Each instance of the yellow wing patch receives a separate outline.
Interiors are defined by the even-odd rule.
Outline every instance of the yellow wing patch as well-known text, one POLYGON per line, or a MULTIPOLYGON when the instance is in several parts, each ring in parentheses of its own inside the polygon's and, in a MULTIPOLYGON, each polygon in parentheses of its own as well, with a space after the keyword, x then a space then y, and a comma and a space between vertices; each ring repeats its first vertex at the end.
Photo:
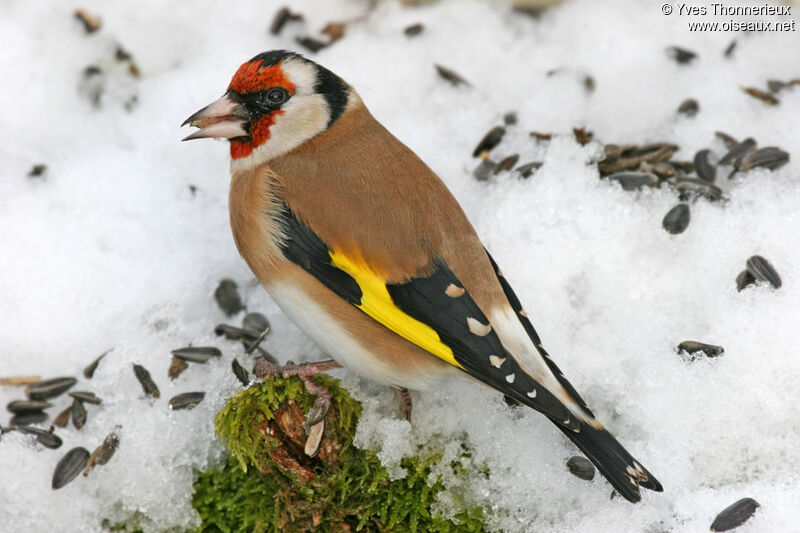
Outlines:
POLYGON ((357 307, 374 319, 399 335, 450 364, 462 369, 464 368, 455 359, 452 349, 443 343, 435 330, 426 324, 410 316, 395 305, 387 289, 385 282, 363 262, 356 262, 339 252, 329 252, 333 265, 345 272, 355 280, 362 292, 361 302, 357 307))

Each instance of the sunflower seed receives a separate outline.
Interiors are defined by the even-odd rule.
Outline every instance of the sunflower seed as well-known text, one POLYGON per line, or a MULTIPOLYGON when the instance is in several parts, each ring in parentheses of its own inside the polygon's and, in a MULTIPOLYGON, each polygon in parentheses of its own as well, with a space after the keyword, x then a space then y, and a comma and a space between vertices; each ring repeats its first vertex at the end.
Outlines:
POLYGON ((84 447, 77 447, 70 450, 58 463, 54 472, 52 480, 52 489, 59 489, 63 487, 73 480, 84 468, 91 454, 84 447))
POLYGON ((103 401, 92 392, 84 391, 73 391, 68 393, 68 396, 80 401, 96 405, 100 405, 103 401))
POLYGON ((515 112, 507 112, 503 117, 504 124, 507 126, 514 125, 516 125, 518 121, 517 113, 515 112))
POLYGON ((215 327, 215 334, 219 336, 223 335, 230 340, 244 340, 246 339, 253 340, 258 337, 258 333, 226 324, 220 324, 215 327))
POLYGON ((73 425, 77 429, 81 429, 85 424, 87 417, 87 413, 82 401, 75 399, 72 404, 71 409, 71 416, 73 425))
POLYGON ((101 26, 102 22, 102 18, 96 15, 95 15, 84 9, 77 9, 74 13, 74 17, 79 21, 80 21, 86 33, 89 34, 96 32, 101 26))
POLYGON ((300 14, 295 14, 290 11, 288 7, 283 7, 277 11, 273 19, 269 30, 272 35, 278 35, 288 21, 299 21, 303 20, 303 16, 300 14))
POLYGON ((406 27, 404 30, 405 35, 409 37, 413 37, 422 33, 424 29, 424 25, 420 23, 416 23, 406 27))
POLYGON ((474 150, 472 156, 476 157, 480 156, 485 159, 488 157, 488 153, 499 144, 506 132, 505 127, 501 126, 495 126, 484 135, 474 150))
POLYGON ((570 473, 583 480, 591 481, 595 475, 595 467, 589 460, 581 456, 573 456, 567 461, 566 466, 570 473))
POLYGON ((221 280, 214 294, 214 296, 219 306, 227 316, 232 316, 236 314, 244 308, 237 289, 237 285, 233 280, 225 278, 221 280))
POLYGON ((175 356, 185 361, 197 363, 206 363, 214 357, 220 357, 222 354, 218 348, 214 347, 190 347, 192 346, 173 350, 170 352, 175 356))
POLYGON ((663 228, 670 234, 680 234, 688 227, 690 220, 690 209, 688 204, 684 203, 679 203, 671 209, 664 217, 662 223, 663 228))
POLYGON ((725 133, 720 131, 716 131, 715 136, 719 138, 725 145, 728 150, 730 150, 734 147, 740 143, 733 137, 725 133))
POLYGON ((99 356, 93 361, 83 370, 83 374, 86 379, 92 379, 100 361, 112 350, 108 350, 99 356))
POLYGON ((52 407, 53 404, 44 401, 22 400, 15 400, 7 404, 7 410, 12 413, 17 414, 22 414, 42 411, 47 408, 52 407))
POLYGON ((527 178, 530 176, 543 165, 543 163, 534 161, 529 163, 523 164, 517 167, 515 171, 519 173, 522 178, 527 178))
POLYGON ((48 448, 53 449, 58 449, 62 444, 62 440, 52 432, 53 428, 51 427, 49 431, 46 431, 38 428, 25 426, 21 426, 16 428, 20 433, 35 435, 39 443, 48 448))
POLYGON ((716 167, 710 163, 709 157, 710 155, 710 150, 705 149, 697 152, 694 158, 694 167, 697 174, 701 179, 710 183, 714 183, 716 176, 716 167))
POLYGON ((618 182, 624 190, 629 191, 637 190, 643 187, 657 187, 659 183, 659 180, 657 176, 651 173, 645 172, 617 172, 606 177, 610 180, 618 182))
POLYGON ((710 530, 716 532, 728 531, 741 525, 747 521, 756 511, 761 506, 758 502, 751 498, 743 498, 726 508, 718 514, 710 526, 710 530))
POLYGON ((661 179, 665 179, 676 176, 677 172, 675 168, 669 163, 665 162, 658 162, 651 165, 651 171, 655 174, 661 179))
POLYGON ((490 176, 498 164, 488 159, 484 159, 473 171, 473 175, 477 180, 482 181, 486 181, 490 176))
POLYGON ((678 161, 672 160, 668 163, 678 172, 688 174, 694 172, 694 163, 690 161, 678 161))
POLYGON ((722 190, 718 187, 703 180, 699 179, 684 177, 680 177, 673 180, 672 184, 675 189, 681 193, 680 196, 681 200, 686 200, 694 196, 699 195, 713 201, 721 200, 722 196, 722 190))
POLYGON ((324 48, 328 46, 328 43, 323 42, 319 40, 308 36, 302 37, 296 37, 295 40, 298 44, 305 48, 310 52, 315 53, 324 48))
POLYGON ((672 46, 667 48, 667 52, 670 57, 680 64, 689 64, 697 58, 697 54, 690 50, 676 46, 672 46))
POLYGON ((732 57, 732 56, 737 44, 737 42, 734 38, 725 49, 724 52, 724 56, 729 58, 732 57))
POLYGON ((154 398, 160 398, 160 392, 157 386, 152 380, 150 373, 142 366, 137 364, 133 364, 133 369, 136 376, 142 387, 145 394, 154 398))
POLYGON ((756 280, 748 270, 742 270, 736 278, 737 292, 741 292, 745 287, 755 284, 756 280))
POLYGON ((762 101, 765 105, 772 106, 779 104, 780 102, 776 97, 769 93, 759 89, 751 87, 746 87, 741 89, 749 95, 753 97, 762 101))
POLYGON ((54 421, 54 425, 62 428, 66 427, 69 421, 71 415, 72 409, 71 405, 65 409, 56 417, 54 421))
POLYGON ((593 93, 596 88, 596 82, 593 76, 586 74, 583 79, 583 86, 587 93, 593 93))
POLYGON ((694 117, 699 111, 699 104, 697 100, 693 98, 688 98, 682 102, 677 109, 678 113, 685 115, 689 117, 694 117))
POLYGON ((264 331, 270 328, 270 324, 266 317, 262 314, 257 312, 253 312, 247 314, 244 318, 241 327, 257 337, 264 331))
POLYGON ((248 387, 250 380, 249 375, 246 369, 240 364, 235 357, 232 362, 232 370, 237 379, 241 382, 243 386, 248 387))
POLYGON ((115 432, 111 432, 104 440, 103 443, 94 450, 89 458, 88 458, 86 466, 83 472, 83 476, 88 476, 88 473, 97 465, 105 465, 113 456, 119 445, 119 438, 115 432))
POLYGON ((173 355, 170 365, 168 369, 168 376, 170 380, 176 379, 182 372, 188 368, 188 363, 182 359, 179 358, 173 355))
POLYGON ((42 177, 47 169, 47 165, 43 164, 34 164, 26 176, 30 177, 42 177))
POLYGON ((720 346, 712 345, 694 341, 682 341, 677 348, 678 352, 684 352, 691 356, 698 357, 694 355, 701 351, 702 354, 709 358, 717 357, 724 354, 724 348, 720 346))
POLYGON ((676 145, 665 143, 658 143, 631 148, 627 146, 621 148, 618 156, 609 158, 608 156, 598 163, 598 168, 601 174, 607 175, 624 170, 632 170, 640 166, 642 162, 647 162, 652 164, 668 160, 679 149, 676 145))
POLYGON ((74 386, 77 381, 74 377, 61 377, 37 382, 30 385, 26 388, 26 393, 29 399, 34 400, 43 400, 56 397, 62 394, 74 386))
POLYGON ((435 64, 435 68, 440 77, 449 82, 455 86, 463 85, 468 86, 472 85, 467 81, 460 75, 454 71, 441 65, 435 64))
POLYGON ((756 281, 766 281, 776 289, 780 288, 782 284, 781 278, 773 266, 764 258, 758 255, 754 255, 747 260, 746 265, 747 269, 756 281))
POLYGON ((174 410, 187 409, 191 409, 202 401, 205 396, 205 392, 190 392, 177 395, 170 399, 169 403, 170 409, 174 410))
POLYGON ((789 154, 786 152, 776 147, 765 147, 749 153, 741 159, 741 170, 747 171, 753 168, 760 167, 766 168, 772 170, 776 169, 786 164, 789 160, 789 154))
POLYGON ((519 154, 513 154, 506 157, 499 162, 494 172, 496 174, 505 171, 510 171, 519 160, 519 154))
POLYGON ((14 426, 26 426, 40 424, 46 421, 49 417, 48 413, 40 412, 30 412, 22 414, 16 414, 12 416, 9 422, 9 425, 14 426))

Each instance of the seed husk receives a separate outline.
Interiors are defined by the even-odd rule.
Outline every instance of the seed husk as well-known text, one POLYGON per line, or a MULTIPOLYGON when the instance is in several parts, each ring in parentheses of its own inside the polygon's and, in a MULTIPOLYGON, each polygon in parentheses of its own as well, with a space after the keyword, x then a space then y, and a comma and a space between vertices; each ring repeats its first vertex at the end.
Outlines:
POLYGON ((405 35, 409 37, 413 37, 418 35, 423 32, 425 26, 421 23, 416 23, 406 27, 404 30, 405 35))
POLYGON ((266 317, 262 314, 257 312, 250 312, 244 318, 242 324, 242 329, 248 331, 257 338, 264 330, 270 329, 270 324, 266 317))
POLYGON ((745 87, 741 89, 749 95, 763 102, 765 105, 772 106, 779 104, 780 102, 775 96, 768 92, 752 87, 745 87))
POLYGON ((515 112, 507 112, 503 117, 504 124, 507 126, 514 125, 516 125, 518 121, 517 113, 515 112))
POLYGON ((325 419, 323 419, 309 428, 307 439, 305 443, 304 450, 305 454, 310 457, 316 456, 319 451, 320 446, 324 432, 325 426, 325 419))
POLYGON ((527 178, 530 176, 543 165, 543 163, 534 161, 529 163, 523 164, 517 167, 515 171, 519 173, 522 178, 527 178))
POLYGON ((699 104, 697 100, 693 98, 687 98, 680 104, 677 110, 679 113, 689 117, 694 117, 699 111, 699 104))
POLYGON ((330 44, 308 36, 302 37, 296 37, 295 41, 300 45, 309 51, 315 53, 324 48, 330 44))
POLYGON ((596 88, 596 82, 593 76, 586 74, 583 79, 583 86, 587 93, 591 94, 596 88))
POLYGON ((734 51, 737 45, 737 42, 734 38, 725 49, 724 52, 724 56, 729 58, 732 57, 734 51))
POLYGON ((682 194, 679 195, 682 201, 695 195, 699 195, 713 201, 722 199, 722 190, 718 187, 701 179, 685 177, 679 177, 672 181, 673 187, 682 194))
POLYGON ((720 346, 712 345, 694 341, 684 341, 679 344, 677 348, 679 352, 684 352, 692 356, 700 352, 702 352, 706 357, 711 358, 717 357, 724 354, 724 348, 720 346))
POLYGON ((451 69, 445 67, 438 64, 434 64, 435 68, 439 76, 450 83, 455 86, 465 85, 466 86, 471 86, 471 84, 460 75, 451 69))
POLYGON ((499 144, 506 132, 505 127, 501 126, 495 126, 487 132, 479 142, 473 152, 472 156, 474 157, 483 156, 483 154, 489 152, 499 144))
POLYGON ((725 145, 728 150, 730 150, 734 147, 739 144, 739 141, 732 136, 726 133, 720 131, 716 131, 715 136, 719 138, 725 145))
POLYGON ((745 269, 737 275, 736 280, 737 292, 741 292, 745 287, 755 284, 756 280, 749 271, 745 269))
POLYGON ((56 397, 64 393, 77 383, 76 379, 72 377, 62 377, 37 382, 29 385, 26 389, 26 393, 29 399, 34 400, 43 400, 56 397))
POLYGON ((787 83, 780 80, 771 79, 767 81, 767 87, 771 93, 777 93, 788 86, 787 83))
POLYGON ((232 362, 232 370, 237 379, 241 382, 243 386, 248 387, 250 380, 249 375, 247 371, 238 361, 235 357, 232 362))
POLYGON ((601 174, 607 175, 624 170, 633 170, 640 166, 642 162, 647 162, 652 164, 668 160, 679 149, 676 145, 665 143, 657 143, 634 148, 624 147, 620 150, 619 155, 611 158, 607 157, 598 163, 598 168, 601 174))
POLYGON ((241 340, 246 337, 250 337, 252 336, 251 332, 245 330, 237 327, 226 324, 220 324, 215 327, 214 331, 216 335, 220 336, 224 335, 227 339, 232 340, 241 340))
POLYGON ((667 54, 679 64, 689 64, 697 58, 697 54, 690 50, 676 46, 672 46, 667 49, 667 54))
POLYGON ((54 421, 54 425, 62 428, 66 427, 69 421, 71 415, 72 409, 71 405, 65 409, 56 417, 54 421))
POLYGON ((710 150, 705 149, 697 152, 694 158, 694 167, 697 174, 701 179, 710 183, 714 183, 716 176, 716 167, 711 164, 709 156, 710 156, 710 150))
POLYGON ((40 411, 38 412, 30 412, 22 414, 16 414, 12 416, 9 422, 9 425, 14 426, 26 426, 40 424, 46 421, 50 416, 46 413, 40 411))
POLYGON ((537 140, 543 141, 547 140, 551 140, 553 134, 549 133, 543 133, 535 131, 532 131, 529 133, 530 137, 534 137, 537 140))
POLYGON ((281 31, 287 22, 294 21, 299 21, 303 20, 303 16, 300 14, 296 14, 291 12, 288 7, 283 7, 278 10, 273 18, 269 31, 273 35, 278 35, 281 31))
POLYGON ((79 400, 79 401, 96 405, 100 405, 103 401, 92 392, 84 391, 72 391, 67 394, 74 399, 79 400))
POLYGON ((145 394, 154 398, 160 398, 160 391, 153 381, 149 372, 142 366, 137 364, 133 364, 133 369, 136 376, 142 387, 145 394))
POLYGON ((47 408, 52 407, 53 404, 44 401, 26 400, 14 400, 7 404, 7 410, 12 413, 17 414, 22 414, 42 411, 47 408))
POLYGON ((84 447, 77 447, 70 450, 58 463, 54 472, 52 480, 52 489, 59 489, 63 487, 73 480, 84 468, 91 454, 84 447))
POLYGON ((650 187, 657 187, 659 183, 659 178, 654 174, 647 172, 640 172, 618 172, 607 176, 608 179, 619 183, 625 191, 631 191, 640 189, 645 186, 650 187))
POLYGON ((751 152, 742 158, 741 165, 741 170, 747 171, 753 168, 760 167, 766 168, 772 170, 776 169, 788 163, 789 159, 789 154, 777 147, 765 147, 751 152))
POLYGON ((747 260, 746 265, 747 270, 753 277, 757 281, 765 281, 771 285, 776 289, 780 288, 782 284, 781 278, 773 266, 763 257, 759 255, 754 255, 747 260))
POLYGON ((93 361, 83 370, 83 374, 86 379, 92 379, 100 361, 112 350, 108 350, 99 356, 93 361))
POLYGON ((488 159, 483 159, 473 172, 473 175, 477 180, 482 181, 488 180, 488 179, 498 164, 488 159))
POLYGON ((755 500, 748 497, 739 500, 726 508, 718 514, 710 526, 710 530, 716 532, 728 531, 741 525, 747 521, 756 511, 761 505, 755 500))
POLYGON ((172 350, 171 353, 176 357, 188 362, 201 363, 206 363, 211 359, 222 355, 221 351, 215 347, 190 347, 192 346, 172 350))
POLYGON ((38 442, 44 446, 51 449, 58 449, 62 444, 62 439, 53 433, 53 428, 51 427, 49 431, 38 428, 26 426, 20 426, 15 428, 22 433, 34 435, 36 436, 38 442))
POLYGON ((188 368, 188 363, 182 359, 178 357, 173 355, 170 365, 168 369, 168 376, 170 380, 176 379, 182 372, 188 368))
POLYGON ((718 163, 718 165, 733 165, 738 168, 741 164, 742 159, 751 152, 755 150, 756 142, 753 138, 748 137, 731 148, 728 153, 723 156, 718 163))
POLYGON ((584 145, 588 144, 592 140, 593 136, 593 132, 587 131, 585 127, 573 127, 573 133, 576 140, 579 144, 584 145))
POLYGON ((663 219, 662 224, 663 228, 670 234, 680 234, 688 227, 690 220, 690 209, 688 204, 684 203, 679 203, 667 212, 663 219))
POLYGON ((80 21, 86 33, 89 34, 96 32, 101 26, 102 22, 102 18, 99 16, 91 13, 85 9, 77 9, 74 13, 74 17, 79 21, 80 21))
POLYGON ((83 476, 88 476, 88 473, 97 465, 105 465, 113 456, 119 445, 119 438, 115 431, 106 436, 102 444, 96 448, 88 459, 86 466, 83 472, 83 476))
POLYGON ((215 291, 214 296, 219 306, 227 316, 232 316, 236 314, 244 308, 240 297, 238 293, 238 286, 233 280, 225 278, 221 280, 215 291))
POLYGON ((500 161, 495 169, 494 173, 497 174, 504 171, 510 171, 519 160, 519 154, 513 154, 506 157, 500 161))
POLYGON ((664 162, 657 162, 650 166, 652 172, 662 179, 666 179, 677 175, 677 171, 670 163, 664 162))
POLYGON ((577 477, 584 480, 591 481, 595 475, 595 467, 589 460, 581 456, 573 456, 568 460, 566 464, 568 471, 577 477))
POLYGON ((87 417, 87 413, 82 401, 74 398, 71 408, 71 416, 73 424, 76 429, 81 429, 85 424, 87 417))
POLYGON ((174 410, 187 409, 193 408, 203 400, 205 396, 205 392, 189 392, 185 393, 179 394, 170 399, 169 403, 170 409, 174 410))

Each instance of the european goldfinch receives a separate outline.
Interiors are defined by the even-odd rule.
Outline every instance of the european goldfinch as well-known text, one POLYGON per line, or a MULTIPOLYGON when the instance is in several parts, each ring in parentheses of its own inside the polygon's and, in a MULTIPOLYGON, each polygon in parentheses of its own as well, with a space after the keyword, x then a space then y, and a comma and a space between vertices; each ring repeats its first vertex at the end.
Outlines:
POLYGON ((331 71, 293 52, 272 51, 257 55, 239 67, 223 97, 188 118, 185 123, 201 128, 184 139, 228 138, 231 157, 230 220, 236 245, 246 262, 280 308, 336 362, 313 364, 308 372, 292 371, 305 376, 341 364, 376 382, 404 389, 426 389, 444 374, 463 373, 544 414, 580 448, 621 495, 633 502, 640 501, 639 486, 661 492, 662 485, 606 430, 546 352, 524 309, 452 194, 425 163, 374 119, 354 89, 331 71))

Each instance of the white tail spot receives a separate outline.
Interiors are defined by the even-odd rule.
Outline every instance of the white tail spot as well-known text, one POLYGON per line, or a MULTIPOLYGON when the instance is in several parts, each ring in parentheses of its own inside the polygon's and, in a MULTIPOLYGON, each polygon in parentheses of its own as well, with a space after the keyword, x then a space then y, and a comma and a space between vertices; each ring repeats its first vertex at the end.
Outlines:
POLYGON ((490 354, 489 359, 491 365, 496 368, 500 368, 503 363, 505 362, 506 358, 504 357, 499 357, 495 355, 491 355, 490 354))
POLYGON ((468 316, 467 320, 467 324, 470 331, 472 333, 479 336, 486 336, 492 329, 492 325, 485 325, 481 323, 476 319, 468 316))
POLYGON ((508 374, 505 379, 509 383, 514 383, 515 379, 515 374, 508 374))
POLYGON ((452 283, 448 285, 445 291, 446 295, 452 298, 456 298, 461 296, 465 293, 465 289, 463 287, 459 287, 452 283))

